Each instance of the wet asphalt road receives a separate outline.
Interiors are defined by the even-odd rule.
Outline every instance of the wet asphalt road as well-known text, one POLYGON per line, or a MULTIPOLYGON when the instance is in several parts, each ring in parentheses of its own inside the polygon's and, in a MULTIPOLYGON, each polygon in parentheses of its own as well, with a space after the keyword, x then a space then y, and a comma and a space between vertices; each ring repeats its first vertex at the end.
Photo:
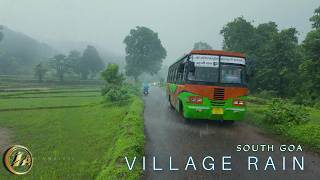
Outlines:
MULTIPOLYGON (((280 152, 278 147, 282 144, 291 144, 289 143, 281 143, 258 129, 243 122, 238 122, 233 125, 224 125, 210 121, 196 121, 186 122, 173 110, 169 108, 168 102, 164 90, 156 87, 151 87, 149 95, 144 97, 145 105, 145 113, 144 111, 146 142, 145 148, 146 164, 143 179, 157 179, 161 180, 178 179, 213 179, 262 180, 266 179, 293 180, 307 180, 320 179, 320 159, 318 155, 309 152, 302 146, 304 152, 280 152), (270 144, 274 145, 274 152, 237 152, 235 147, 239 144, 270 144), (202 166, 202 159, 207 156, 214 157, 215 171, 205 171, 202 166), (252 170, 248 171, 248 156, 255 156, 260 159, 257 164, 259 169, 258 171, 252 170), (302 171, 297 167, 296 171, 292 170, 293 166, 292 157, 295 156, 299 159, 304 155, 304 170, 302 171), (222 171, 222 156, 232 156, 231 163, 232 171, 222 171), (276 172, 269 166, 268 170, 264 171, 265 164, 270 155, 275 163, 276 172), (197 170, 193 170, 191 165, 187 171, 184 170, 188 160, 189 156, 192 156, 197 170), (169 161, 170 155, 172 158, 172 167, 180 169, 176 171, 169 171, 169 161), (286 156, 286 170, 282 171, 282 157, 286 156), (155 155, 155 167, 164 169, 159 171, 153 170, 153 158, 155 155)), ((209 163, 209 159, 205 162, 209 163)), ((230 168, 230 165, 225 166, 230 168)))

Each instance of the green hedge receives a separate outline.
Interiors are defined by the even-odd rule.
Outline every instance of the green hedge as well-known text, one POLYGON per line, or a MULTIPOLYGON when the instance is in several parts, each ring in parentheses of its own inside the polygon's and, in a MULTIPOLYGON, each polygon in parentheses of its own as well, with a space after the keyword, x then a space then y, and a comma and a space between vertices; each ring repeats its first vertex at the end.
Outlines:
POLYGON ((142 174, 142 164, 141 160, 144 153, 144 145, 145 141, 144 132, 143 111, 144 107, 142 100, 138 97, 134 97, 133 101, 130 106, 127 114, 120 126, 118 135, 116 135, 117 140, 113 148, 111 148, 107 154, 108 155, 107 159, 109 160, 106 166, 102 168, 96 179, 98 180, 103 179, 140 179, 142 174), (129 172, 125 159, 126 155, 131 161, 135 155, 137 158, 133 170, 129 172))

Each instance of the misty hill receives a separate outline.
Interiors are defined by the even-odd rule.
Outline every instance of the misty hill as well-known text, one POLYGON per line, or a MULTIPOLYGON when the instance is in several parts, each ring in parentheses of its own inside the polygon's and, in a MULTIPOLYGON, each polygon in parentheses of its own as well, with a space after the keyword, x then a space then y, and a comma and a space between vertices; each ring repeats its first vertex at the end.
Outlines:
POLYGON ((34 65, 39 62, 53 56, 57 51, 52 48, 48 45, 40 42, 22 33, 12 30, 7 27, 3 27, 2 32, 4 36, 0 44, 0 74, 17 74, 28 73, 32 72, 34 65))

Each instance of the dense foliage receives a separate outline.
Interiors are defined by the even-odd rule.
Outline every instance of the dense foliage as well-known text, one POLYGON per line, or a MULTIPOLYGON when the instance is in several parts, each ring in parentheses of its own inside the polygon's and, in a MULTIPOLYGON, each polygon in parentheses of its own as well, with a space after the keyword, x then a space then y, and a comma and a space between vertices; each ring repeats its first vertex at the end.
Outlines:
POLYGON ((279 30, 275 22, 271 22, 265 23, 255 26, 250 22, 241 17, 237 18, 231 22, 227 23, 221 31, 224 39, 223 49, 230 51, 238 51, 247 54, 248 73, 250 78, 250 92, 257 93, 269 91, 273 92, 277 97, 295 97, 296 103, 313 104, 319 100, 320 94, 319 90, 320 86, 320 34, 319 24, 320 20, 320 7, 315 10, 315 15, 310 18, 314 29, 308 33, 306 38, 301 45, 298 43, 297 32, 296 28, 291 28, 279 30))
POLYGON ((161 68, 163 59, 165 58, 167 54, 165 49, 162 45, 157 33, 146 27, 142 27, 138 26, 136 29, 132 29, 129 35, 125 37, 124 42, 126 45, 126 75, 131 76, 136 80, 143 72, 153 75, 157 73, 161 68))
POLYGON ((320 98, 320 43, 320 28, 317 28, 308 33, 306 38, 303 42, 302 47, 304 54, 304 61, 300 64, 299 69, 300 72, 302 77, 303 82, 301 88, 301 96, 306 97, 307 97, 306 102, 304 103, 309 103, 313 104, 319 102, 320 98))

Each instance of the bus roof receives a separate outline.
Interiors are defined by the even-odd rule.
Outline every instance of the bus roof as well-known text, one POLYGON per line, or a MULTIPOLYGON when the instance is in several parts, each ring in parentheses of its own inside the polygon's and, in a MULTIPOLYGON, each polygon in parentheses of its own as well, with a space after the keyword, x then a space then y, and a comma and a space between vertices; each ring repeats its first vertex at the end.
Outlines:
POLYGON ((237 52, 228 52, 220 50, 193 50, 189 53, 192 54, 203 54, 210 55, 229 56, 238 57, 245 58, 245 55, 241 53, 237 52))

